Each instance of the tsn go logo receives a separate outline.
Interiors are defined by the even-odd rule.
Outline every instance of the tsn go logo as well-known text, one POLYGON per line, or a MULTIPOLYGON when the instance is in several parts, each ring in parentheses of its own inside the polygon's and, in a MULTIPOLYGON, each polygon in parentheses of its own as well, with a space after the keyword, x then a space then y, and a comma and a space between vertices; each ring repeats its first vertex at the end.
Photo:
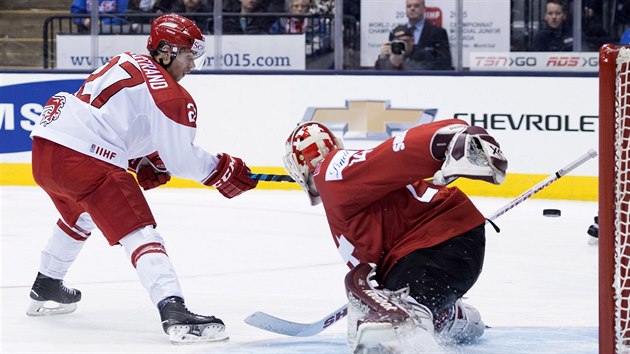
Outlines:
POLYGON ((596 68, 598 65, 598 57, 586 57, 563 55, 553 55, 544 58, 533 56, 482 56, 475 58, 475 67, 528 67, 533 68, 541 66, 548 67, 591 67, 596 68))

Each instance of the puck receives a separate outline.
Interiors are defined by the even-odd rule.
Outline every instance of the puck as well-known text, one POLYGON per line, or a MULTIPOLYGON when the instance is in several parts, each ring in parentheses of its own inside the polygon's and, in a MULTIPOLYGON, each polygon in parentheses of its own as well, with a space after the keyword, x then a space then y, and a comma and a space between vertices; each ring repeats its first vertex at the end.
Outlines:
POLYGON ((561 215, 561 211, 558 209, 544 209, 543 212, 543 216, 550 217, 560 217, 561 215))

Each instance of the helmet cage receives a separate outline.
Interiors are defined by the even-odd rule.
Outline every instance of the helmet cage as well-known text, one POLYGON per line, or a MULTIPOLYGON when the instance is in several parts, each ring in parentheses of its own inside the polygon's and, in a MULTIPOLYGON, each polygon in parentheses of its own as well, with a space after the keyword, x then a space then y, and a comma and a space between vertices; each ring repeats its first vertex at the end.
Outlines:
POLYGON ((285 168, 289 174, 302 188, 307 194, 311 200, 311 204, 315 205, 320 202, 319 195, 310 180, 312 172, 328 153, 335 149, 343 149, 343 143, 325 125, 315 122, 302 122, 293 131, 287 140, 285 145, 286 153, 283 159, 285 168))

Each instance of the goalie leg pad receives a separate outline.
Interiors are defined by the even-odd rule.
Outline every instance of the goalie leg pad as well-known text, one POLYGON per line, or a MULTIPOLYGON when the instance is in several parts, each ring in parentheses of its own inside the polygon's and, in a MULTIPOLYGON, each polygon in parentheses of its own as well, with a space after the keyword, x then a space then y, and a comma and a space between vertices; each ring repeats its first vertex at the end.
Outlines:
POLYGON ((480 314, 473 306, 466 304, 459 298, 451 309, 445 314, 445 318, 438 326, 437 332, 442 340, 446 342, 461 343, 469 343, 479 338, 483 335, 485 329, 485 325, 481 318, 480 314))
POLYGON ((433 318, 431 312, 424 306, 418 303, 408 295, 408 289, 402 289, 398 291, 392 291, 377 288, 378 284, 374 279, 376 274, 374 266, 367 264, 360 264, 348 273, 345 279, 345 283, 349 302, 348 319, 348 345, 353 353, 376 352, 386 347, 391 353, 395 347, 400 347, 401 339, 419 329, 425 332, 433 334, 433 318))

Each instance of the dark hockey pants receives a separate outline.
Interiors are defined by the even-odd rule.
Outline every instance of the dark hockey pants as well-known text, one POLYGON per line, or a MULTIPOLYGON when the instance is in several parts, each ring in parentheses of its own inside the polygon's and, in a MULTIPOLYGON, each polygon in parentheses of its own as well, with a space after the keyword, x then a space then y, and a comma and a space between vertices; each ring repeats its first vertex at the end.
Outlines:
POLYGON ((430 248, 416 250, 402 258, 396 263, 383 282, 383 287, 392 290, 396 290, 406 287, 410 287, 410 294, 420 303, 426 306, 431 310, 435 317, 439 317, 451 308, 455 301, 463 296, 476 282, 482 270, 485 250, 485 229, 483 224, 467 232, 430 248))

